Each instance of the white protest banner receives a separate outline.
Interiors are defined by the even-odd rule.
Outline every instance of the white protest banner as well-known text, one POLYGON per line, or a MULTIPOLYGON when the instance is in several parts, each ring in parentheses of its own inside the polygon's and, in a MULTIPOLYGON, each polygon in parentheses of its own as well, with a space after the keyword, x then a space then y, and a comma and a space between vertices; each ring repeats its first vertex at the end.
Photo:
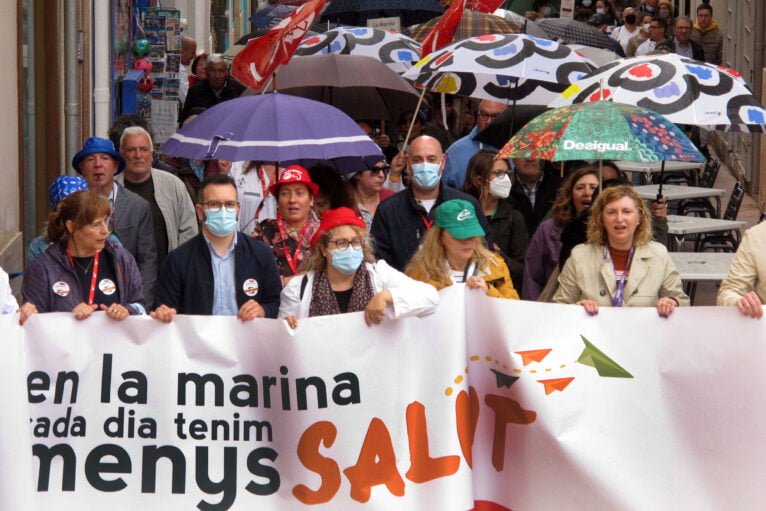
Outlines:
POLYGON ((756 507, 766 498, 763 429, 766 413, 761 394, 765 384, 764 322, 742 318, 734 308, 681 308, 665 320, 653 309, 603 309, 592 318, 580 307, 499 300, 455 286, 442 292, 438 312, 429 318, 386 321, 378 327, 365 327, 361 313, 303 320, 293 336, 281 321, 263 320, 243 324, 232 318, 178 317, 170 326, 142 317, 116 323, 100 314, 79 323, 66 314, 36 315, 22 328, 2 317, 7 339, 2 376, 5 386, 0 453, 5 471, 0 506, 6 509, 131 509, 369 509, 503 510, 508 509, 740 509, 756 507))

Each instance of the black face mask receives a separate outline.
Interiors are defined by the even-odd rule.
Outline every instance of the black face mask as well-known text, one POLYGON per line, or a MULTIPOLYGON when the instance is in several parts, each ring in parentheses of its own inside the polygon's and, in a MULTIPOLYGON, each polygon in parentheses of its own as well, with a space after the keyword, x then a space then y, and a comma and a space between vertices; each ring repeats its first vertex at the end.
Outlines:
POLYGON ((636 23, 636 15, 634 14, 627 14, 629 15, 625 15, 624 20, 626 24, 632 25, 636 23))

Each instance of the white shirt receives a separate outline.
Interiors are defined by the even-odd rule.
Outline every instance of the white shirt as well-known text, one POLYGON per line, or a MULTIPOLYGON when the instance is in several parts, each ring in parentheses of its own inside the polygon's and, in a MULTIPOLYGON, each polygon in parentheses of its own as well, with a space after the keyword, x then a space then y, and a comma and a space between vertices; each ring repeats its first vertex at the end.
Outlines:
MULTIPOLYGON (((422 317, 434 312, 439 302, 439 295, 435 287, 428 284, 414 280, 390 266, 382 259, 374 263, 364 263, 370 275, 374 293, 387 289, 391 292, 393 300, 393 306, 386 309, 386 316, 390 318, 398 318, 416 316, 422 317)), ((297 276, 291 279, 282 291, 280 301, 279 318, 294 316, 301 318, 308 317, 312 294, 314 271, 306 273, 307 282, 301 299, 301 282, 304 276, 297 276)))
POLYGON ((191 73, 191 63, 185 67, 183 64, 180 64, 178 73, 179 83, 178 97, 182 105, 184 104, 186 99, 189 88, 189 77, 191 73))
POLYGON ((10 314, 16 312, 19 308, 16 299, 13 294, 9 282, 9 275, 0 267, 0 314, 10 314))
POLYGON ((276 218, 277 208, 276 198, 268 192, 268 188, 271 184, 268 177, 265 173, 261 176, 255 167, 245 174, 244 169, 247 162, 233 162, 231 167, 230 174, 236 185, 240 204, 239 230, 248 235, 252 233, 257 224, 263 220, 276 218))
POLYGON ((644 56, 654 51, 657 44, 654 40, 648 39, 639 46, 636 51, 636 56, 644 56))
POLYGON ((619 42, 624 51, 627 51, 628 43, 631 38, 639 33, 639 27, 635 26, 633 32, 629 31, 625 25, 624 25, 617 28, 612 32, 611 37, 619 42))

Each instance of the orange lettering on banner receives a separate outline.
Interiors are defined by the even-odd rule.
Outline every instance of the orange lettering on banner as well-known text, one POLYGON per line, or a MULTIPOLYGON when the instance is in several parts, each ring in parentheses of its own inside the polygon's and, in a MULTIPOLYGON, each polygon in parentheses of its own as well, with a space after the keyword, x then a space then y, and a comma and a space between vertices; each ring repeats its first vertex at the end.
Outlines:
POLYGON ((503 470, 504 464, 504 459, 507 425, 511 423, 525 425, 534 422, 536 418, 536 412, 528 410, 524 410, 517 401, 509 398, 497 395, 490 394, 485 397, 485 403, 495 412, 494 430, 492 454, 492 464, 498 472, 503 470))
POLYGON ((429 454, 427 423, 424 405, 416 401, 410 404, 406 410, 406 419, 411 465, 406 474, 407 478, 416 483, 424 483, 442 477, 454 474, 459 469, 460 458, 456 454, 432 459, 429 454))
POLYGON ((312 425, 304 432, 299 441, 297 451, 298 456, 302 464, 307 468, 320 475, 322 481, 320 487, 315 491, 302 484, 293 487, 293 495, 304 504, 308 505, 325 503, 331 500, 339 490, 341 483, 340 468, 334 460, 323 456, 319 453, 320 443, 327 449, 334 444, 337 434, 337 429, 331 422, 321 421, 312 425))
POLYGON ((396 457, 390 434, 385 425, 380 419, 374 418, 370 423, 360 453, 357 464, 344 470, 345 474, 351 483, 350 497, 359 502, 367 502, 370 497, 372 486, 384 484, 394 496, 404 496, 404 482, 397 470, 396 463, 396 457))
POLYGON ((479 397, 474 387, 469 387, 469 392, 462 391, 457 395, 455 403, 457 433, 463 456, 466 461, 468 466, 472 468, 472 449, 479 417, 480 410, 479 397))

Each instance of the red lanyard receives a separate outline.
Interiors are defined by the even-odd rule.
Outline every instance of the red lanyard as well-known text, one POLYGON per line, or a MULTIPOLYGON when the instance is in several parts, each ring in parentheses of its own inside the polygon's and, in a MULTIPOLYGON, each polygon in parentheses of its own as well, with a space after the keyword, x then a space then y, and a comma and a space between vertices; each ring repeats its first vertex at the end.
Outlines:
POLYGON ((257 223, 260 213, 264 206, 267 198, 268 192, 268 187, 266 181, 265 172, 260 164, 257 168, 258 177, 261 184, 262 190, 262 199, 256 210, 254 217, 257 223))
MULTIPOLYGON (((96 251, 93 262, 93 267, 89 291, 88 300, 87 305, 93 305, 94 301, 96 284, 98 273, 100 251, 96 251)), ((75 264, 68 246, 66 250, 70 263, 76 272, 75 264)))
POLYGON ((424 225, 426 229, 426 231, 430 229, 432 226, 434 222, 434 220, 428 220, 426 216, 421 213, 419 213, 419 214, 424 225))
POLYGON ((293 275, 298 273, 296 260, 301 248, 305 232, 308 226, 308 221, 305 222, 298 234, 296 248, 293 254, 290 254, 287 244, 288 237, 282 220, 281 215, 277 214, 277 222, 280 234, 283 244, 282 249, 286 260, 291 270, 293 275))

